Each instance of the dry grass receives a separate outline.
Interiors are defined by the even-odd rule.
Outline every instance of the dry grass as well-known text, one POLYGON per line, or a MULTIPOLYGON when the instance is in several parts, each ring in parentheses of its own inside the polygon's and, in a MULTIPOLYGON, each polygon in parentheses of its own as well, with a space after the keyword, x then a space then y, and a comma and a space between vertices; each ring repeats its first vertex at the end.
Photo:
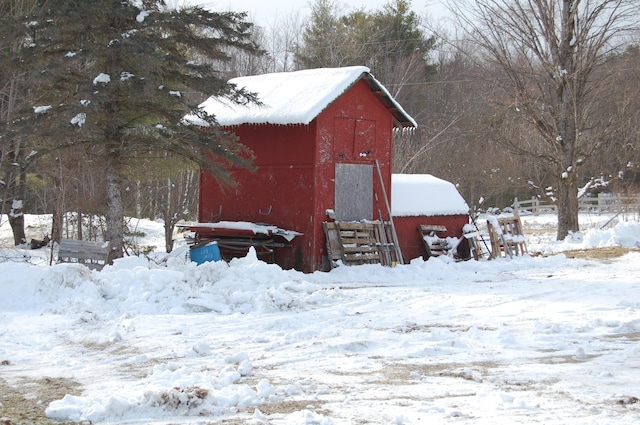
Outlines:
POLYGON ((307 409, 312 405, 315 412, 321 414, 328 414, 328 411, 317 408, 325 403, 315 400, 298 400, 296 401, 285 401, 278 403, 261 404, 258 409, 263 413, 267 415, 284 414, 288 414, 307 409))
POLYGON ((586 250, 578 250, 564 251, 563 253, 569 258, 587 259, 596 260, 608 260, 620 257, 630 252, 640 252, 639 249, 620 247, 604 247, 602 248, 593 248, 586 250))
POLYGON ((12 424, 47 425, 70 425, 74 422, 62 422, 54 421, 45 416, 45 409, 52 401, 61 399, 67 394, 77 394, 81 393, 81 387, 77 382, 64 378, 54 378, 44 377, 36 380, 24 378, 15 386, 11 386, 4 380, 0 378, 0 402, 2 406, 0 410, 0 417, 7 420, 12 424))

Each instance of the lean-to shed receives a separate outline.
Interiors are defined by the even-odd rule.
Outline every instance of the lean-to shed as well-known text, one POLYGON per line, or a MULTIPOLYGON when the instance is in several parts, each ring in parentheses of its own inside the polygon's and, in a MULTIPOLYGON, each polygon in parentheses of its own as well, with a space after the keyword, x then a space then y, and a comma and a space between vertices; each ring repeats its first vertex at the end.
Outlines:
POLYGON ((200 179, 199 222, 237 221, 268 224, 302 233, 291 241, 291 246, 275 249, 275 262, 285 268, 294 268, 308 272, 326 268, 326 243, 322 223, 327 220, 327 210, 333 211, 337 220, 369 220, 382 218, 388 220, 382 186, 390 194, 393 132, 395 128, 415 127, 415 122, 365 67, 355 67, 315 69, 236 78, 229 82, 256 94, 263 105, 236 105, 219 98, 209 98, 202 105, 208 113, 215 115, 221 127, 239 136, 239 142, 250 148, 255 156, 256 173, 241 169, 231 170, 237 186, 223 191, 211 175, 203 172, 200 179))
POLYGON ((446 232, 442 236, 460 238, 463 233, 463 227, 469 223, 469 207, 454 185, 450 182, 428 174, 392 174, 392 193, 391 197, 393 218, 401 249, 406 261, 425 255, 425 247, 418 229, 420 225, 434 225, 446 227, 446 232))

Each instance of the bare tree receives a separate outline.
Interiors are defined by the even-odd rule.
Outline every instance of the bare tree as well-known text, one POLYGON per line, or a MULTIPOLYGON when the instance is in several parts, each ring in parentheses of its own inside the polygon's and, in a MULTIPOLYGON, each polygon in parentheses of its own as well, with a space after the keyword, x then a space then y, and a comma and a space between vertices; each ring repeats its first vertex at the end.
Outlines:
POLYGON ((35 10, 39 3, 35 0, 0 0, 0 66, 0 213, 7 212, 8 220, 12 228, 15 246, 26 242, 23 211, 26 192, 26 174, 30 161, 31 149, 25 144, 23 139, 4 132, 4 130, 15 117, 15 110, 21 99, 20 92, 24 88, 20 85, 22 73, 13 67, 13 55, 24 46, 16 35, 17 29, 14 22, 15 17, 25 15, 35 10))
POLYGON ((596 113, 603 91, 612 81, 607 74, 595 72, 608 56, 624 44, 623 33, 633 28, 638 2, 634 0, 482 0, 471 1, 447 2, 475 46, 472 56, 494 75, 495 93, 491 100, 496 102, 497 111, 488 123, 492 126, 493 139, 514 152, 539 162, 553 179, 552 191, 545 191, 555 199, 558 206, 558 239, 564 239, 570 232, 579 230, 577 193, 581 178, 580 169, 587 159, 601 148, 604 137, 611 128, 611 117, 596 113), (513 127, 533 129, 535 134, 520 132, 514 137, 513 127))
POLYGON ((600 154, 594 157, 594 160, 586 165, 595 183, 599 181, 616 192, 631 195, 637 192, 640 187, 640 123, 638 118, 640 114, 640 80, 637 74, 640 64, 640 49, 639 45, 632 45, 622 54, 612 55, 599 72, 606 73, 614 77, 618 84, 612 86, 610 92, 604 97, 600 112, 603 116, 610 116, 616 119, 600 154))
POLYGON ((182 220, 196 219, 199 181, 199 169, 189 162, 182 161, 178 158, 167 156, 150 160, 148 164, 138 167, 132 167, 128 175, 130 180, 129 185, 133 190, 127 191, 127 211, 132 217, 155 219, 161 218, 164 223, 166 253, 170 253, 173 249, 174 242, 173 238, 176 225, 182 220))
POLYGON ((266 26, 263 35, 262 40, 255 40, 257 44, 265 48, 269 52, 265 57, 264 66, 260 73, 285 72, 295 70, 295 54, 296 50, 302 41, 302 23, 299 12, 295 12, 290 15, 285 15, 281 17, 276 17, 273 22, 266 26))
POLYGON ((189 170, 181 173, 177 176, 171 179, 167 179, 165 185, 159 193, 162 208, 158 211, 164 221, 165 239, 165 244, 166 252, 170 253, 173 249, 174 242, 173 237, 174 230, 177 223, 195 214, 197 196, 198 196, 198 174, 197 170, 189 170))

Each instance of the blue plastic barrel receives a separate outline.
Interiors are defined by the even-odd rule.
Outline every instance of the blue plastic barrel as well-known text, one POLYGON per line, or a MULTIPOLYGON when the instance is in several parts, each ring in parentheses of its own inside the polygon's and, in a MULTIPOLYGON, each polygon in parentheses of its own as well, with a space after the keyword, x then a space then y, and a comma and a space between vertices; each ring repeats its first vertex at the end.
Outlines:
POLYGON ((190 259, 200 265, 206 262, 215 261, 220 261, 222 258, 217 242, 212 242, 207 245, 195 248, 191 248, 189 252, 190 259))

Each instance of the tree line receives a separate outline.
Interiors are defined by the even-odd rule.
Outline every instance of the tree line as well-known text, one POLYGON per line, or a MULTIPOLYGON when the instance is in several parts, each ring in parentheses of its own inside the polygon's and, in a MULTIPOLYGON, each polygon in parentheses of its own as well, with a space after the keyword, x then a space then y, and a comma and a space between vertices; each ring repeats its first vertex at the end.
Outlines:
MULTIPOLYGON (((577 197, 606 183, 609 191, 638 193, 640 85, 637 75, 640 53, 635 0, 485 0, 448 2, 451 19, 437 23, 418 14, 409 0, 390 0, 378 10, 343 10, 336 0, 314 0, 309 17, 285 16, 267 26, 252 25, 244 14, 205 11, 196 7, 168 8, 163 1, 133 2, 114 0, 56 2, 56 7, 43 0, 0 0, 0 120, 2 208, 20 229, 20 212, 74 212, 81 218, 106 217, 104 237, 122 241, 123 216, 159 218, 167 224, 167 251, 171 249, 172 226, 181 218, 193 219, 197 203, 197 169, 205 166, 229 184, 225 166, 232 163, 251 166, 251 155, 230 135, 218 130, 214 117, 199 116, 209 127, 183 125, 182 118, 210 94, 224 94, 240 102, 260 101, 225 84, 230 77, 310 68, 367 65, 375 76, 419 123, 416 130, 395 135, 393 172, 432 174, 454 182, 471 207, 508 206, 512 199, 537 196, 558 204, 558 239, 577 229, 577 197), (211 156, 199 155, 204 148, 211 156)), ((26 235, 16 232, 15 241, 19 244, 26 235)))
POLYGON ((16 244, 25 243, 23 212, 36 210, 26 202, 28 189, 34 184, 50 189, 33 193, 43 198, 43 209, 54 214, 53 239, 59 238, 62 230, 62 215, 70 210, 76 212, 80 224, 84 215, 104 217, 103 238, 112 242, 115 258, 123 255, 125 213, 145 214, 164 219, 170 227, 193 211, 195 169, 201 167, 216 176, 221 184, 231 184, 229 165, 251 166, 252 154, 238 142, 233 134, 222 131, 214 118, 197 107, 204 97, 216 94, 240 102, 256 102, 253 95, 226 83, 227 77, 218 70, 220 64, 230 60, 229 51, 234 50, 259 54, 260 50, 250 39, 252 24, 246 21, 244 14, 210 12, 198 7, 171 9, 162 1, 97 0, 93 1, 5 0, 0 3, 0 80, 2 84, 2 109, 0 139, 2 143, 3 211, 8 213, 16 244))

